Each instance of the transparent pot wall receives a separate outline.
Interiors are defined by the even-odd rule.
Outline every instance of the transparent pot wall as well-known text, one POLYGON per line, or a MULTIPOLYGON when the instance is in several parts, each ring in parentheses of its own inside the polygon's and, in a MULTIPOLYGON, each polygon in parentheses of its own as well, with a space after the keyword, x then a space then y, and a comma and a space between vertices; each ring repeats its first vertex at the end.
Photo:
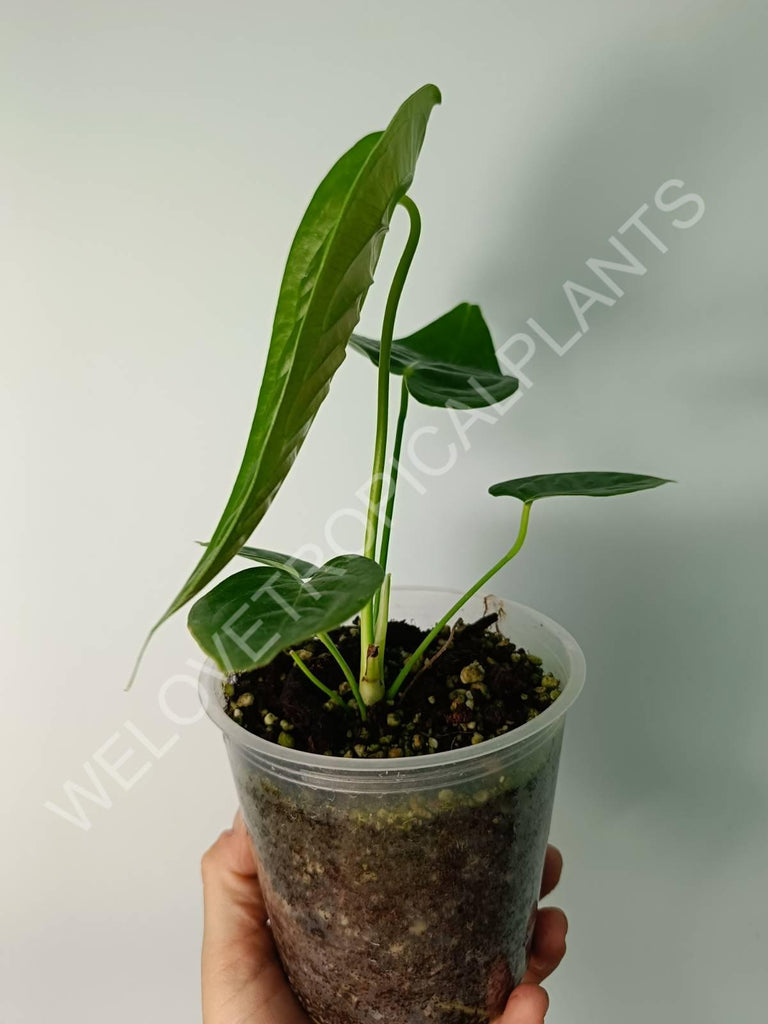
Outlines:
MULTIPOLYGON (((562 696, 536 719, 506 735, 470 748, 389 762, 330 758, 282 748, 249 734, 223 714, 220 701, 221 678, 210 668, 201 687, 211 716, 222 727, 243 813, 260 861, 260 871, 275 939, 291 984, 316 1024, 410 1024, 421 1021, 448 1024, 495 1017, 524 972, 549 828, 565 715, 585 679, 583 657, 572 637, 550 620, 525 606, 499 601, 501 627, 512 641, 543 658, 544 666, 562 681, 562 696)), ((449 591, 402 590, 396 592, 391 615, 431 626, 455 598, 449 591)), ((481 601, 463 611, 466 620, 484 613, 481 601)))

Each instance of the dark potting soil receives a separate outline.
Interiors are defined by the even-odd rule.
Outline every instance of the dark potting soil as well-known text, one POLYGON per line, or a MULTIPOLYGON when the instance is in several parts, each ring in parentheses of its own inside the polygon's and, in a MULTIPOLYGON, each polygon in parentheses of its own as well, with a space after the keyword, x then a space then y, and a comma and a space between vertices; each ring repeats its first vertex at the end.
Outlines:
MULTIPOLYGON (((494 627, 498 616, 494 613, 468 625, 459 620, 452 631, 446 628, 427 650, 421 669, 411 675, 394 701, 383 701, 368 710, 367 722, 362 721, 349 686, 335 660, 319 640, 307 640, 297 653, 310 670, 324 683, 343 698, 345 707, 333 702, 308 680, 289 655, 281 652, 268 666, 230 676, 225 683, 226 711, 235 721, 254 734, 286 746, 321 754, 363 758, 391 758, 427 754, 464 747, 503 734, 535 717, 560 695, 559 681, 542 670, 541 658, 518 647, 494 627)), ((426 631, 404 621, 389 622, 385 655, 385 679, 393 680, 406 660, 426 636, 426 631)), ((359 627, 355 624, 332 631, 331 636, 354 673, 359 663, 359 627)))

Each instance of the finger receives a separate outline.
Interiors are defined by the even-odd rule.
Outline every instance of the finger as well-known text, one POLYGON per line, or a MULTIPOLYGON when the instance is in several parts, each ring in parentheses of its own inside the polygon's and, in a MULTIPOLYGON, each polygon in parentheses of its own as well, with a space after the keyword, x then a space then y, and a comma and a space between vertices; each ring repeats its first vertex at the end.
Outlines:
POLYGON ((538 912, 525 982, 537 984, 550 975, 557 967, 565 955, 568 923, 565 913, 558 908, 544 908, 538 912))
POLYGON ((242 813, 239 809, 235 816, 232 827, 233 841, 230 848, 231 863, 232 869, 246 876, 257 876, 257 865, 253 847, 242 813))
POLYGON ((203 1021, 207 1024, 230 1024, 235 1020, 258 1020, 263 1024, 308 1024, 288 986, 277 956, 256 869, 255 859, 249 836, 241 818, 236 818, 233 828, 225 831, 203 857, 204 932, 202 958, 203 1021))
POLYGON ((550 845, 547 848, 542 879, 541 886, 540 896, 543 897, 551 893, 558 883, 562 874, 563 858, 559 849, 554 846, 550 845))
POLYGON ((217 948, 228 943, 256 944, 257 948, 272 955, 272 940, 267 925, 267 915, 256 870, 255 858, 249 837, 241 818, 237 818, 232 829, 224 831, 203 857, 201 867, 203 882, 205 942, 217 948))
POLYGON ((544 1024, 545 1016, 549 1006, 549 999, 547 993, 539 985, 523 983, 514 990, 510 996, 503 1014, 495 1024, 544 1024))

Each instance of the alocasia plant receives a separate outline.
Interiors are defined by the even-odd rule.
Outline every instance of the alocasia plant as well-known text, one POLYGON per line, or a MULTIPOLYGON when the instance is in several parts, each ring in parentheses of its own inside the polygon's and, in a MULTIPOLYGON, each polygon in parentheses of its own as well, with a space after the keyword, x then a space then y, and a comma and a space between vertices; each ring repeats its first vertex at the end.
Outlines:
MULTIPOLYGON (((410 400, 434 407, 469 409, 492 405, 514 394, 519 381, 501 372, 488 328, 478 307, 465 302, 409 336, 394 340, 395 315, 422 227, 418 209, 408 194, 431 111, 441 101, 437 87, 428 84, 407 99, 384 131, 366 136, 339 159, 317 189, 301 222, 287 260, 256 411, 239 473, 219 522, 194 570, 153 630, 192 599, 237 555, 261 564, 234 573, 197 600, 189 614, 189 628, 201 648, 227 673, 257 668, 313 636, 324 644, 344 673, 360 715, 386 696, 392 702, 445 625, 523 546, 534 501, 558 495, 609 496, 655 487, 667 482, 661 478, 614 472, 558 473, 508 480, 490 487, 492 495, 515 497, 524 503, 514 545, 459 598, 409 656, 394 680, 383 678, 391 577, 386 572, 400 458, 410 400), (288 473, 349 345, 372 360, 378 373, 376 434, 363 553, 339 556, 320 567, 282 553, 245 546, 288 473), (389 291, 380 341, 353 335, 392 216, 400 206, 409 216, 410 232, 389 291), (344 660, 328 632, 360 612, 360 664, 355 672, 344 660), (390 374, 400 377, 400 400, 391 455, 387 460, 390 374)), ((339 697, 292 651, 292 657, 305 676, 335 701, 339 697)))

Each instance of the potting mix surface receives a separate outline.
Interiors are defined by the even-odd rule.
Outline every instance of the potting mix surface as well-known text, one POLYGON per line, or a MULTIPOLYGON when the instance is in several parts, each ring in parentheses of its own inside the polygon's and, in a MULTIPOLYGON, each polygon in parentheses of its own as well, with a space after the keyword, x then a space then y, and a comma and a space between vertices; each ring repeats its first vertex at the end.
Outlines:
MULTIPOLYGON (((367 710, 367 720, 363 723, 347 681, 332 655, 318 639, 307 640, 296 653, 316 676, 344 699, 344 707, 329 699, 311 683, 287 653, 280 653, 269 665, 228 677, 224 688, 227 714, 250 732, 284 746, 315 753, 356 758, 392 758, 417 756, 469 746, 505 733, 536 717, 560 695, 560 681, 543 670, 540 658, 513 643, 498 630, 495 612, 467 625, 459 620, 451 631, 447 627, 429 648, 420 667, 408 678, 394 701, 385 700, 367 710)), ((389 622, 385 655, 385 678, 393 680, 409 656, 428 633, 405 620, 389 622)), ((360 660, 358 623, 333 630, 330 635, 348 664, 355 669, 360 660)))

